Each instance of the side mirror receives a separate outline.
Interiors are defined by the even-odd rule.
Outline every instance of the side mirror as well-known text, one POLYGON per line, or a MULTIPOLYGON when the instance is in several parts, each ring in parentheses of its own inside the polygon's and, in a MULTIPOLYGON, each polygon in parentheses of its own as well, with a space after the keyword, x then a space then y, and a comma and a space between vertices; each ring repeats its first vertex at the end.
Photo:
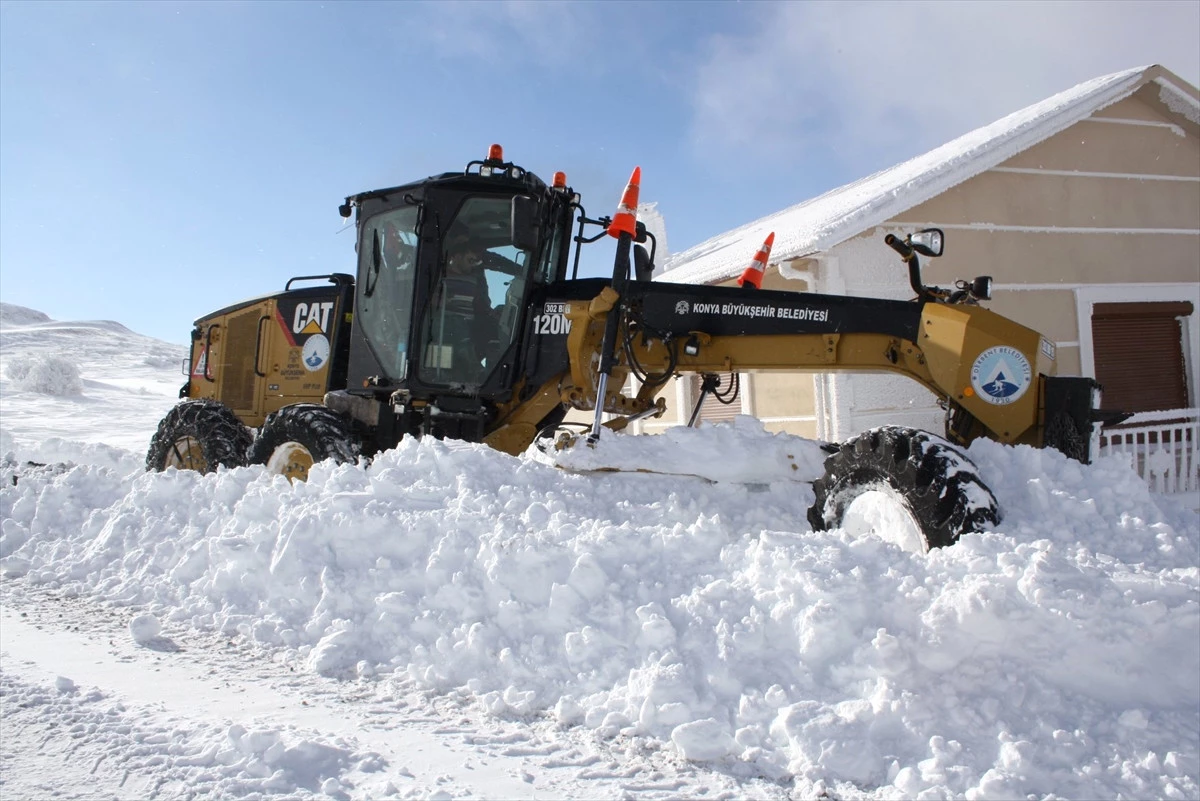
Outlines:
POLYGON ((534 250, 538 243, 540 231, 539 208, 538 201, 529 196, 515 195, 511 200, 510 231, 512 244, 517 248, 523 250, 534 250))
POLYGON ((639 243, 644 243, 647 239, 647 230, 644 222, 636 221, 636 232, 634 238, 634 242, 639 243))
POLYGON ((908 243, 916 252, 929 257, 937 257, 943 254, 944 235, 941 229, 931 228, 911 234, 908 239, 908 243))

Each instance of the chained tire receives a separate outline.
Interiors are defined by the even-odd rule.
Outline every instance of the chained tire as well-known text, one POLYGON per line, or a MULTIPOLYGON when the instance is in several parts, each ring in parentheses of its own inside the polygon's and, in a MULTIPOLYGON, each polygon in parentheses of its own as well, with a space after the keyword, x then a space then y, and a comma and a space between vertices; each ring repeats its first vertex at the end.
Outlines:
POLYGON ((340 463, 355 462, 360 454, 360 448, 347 418, 320 404, 293 404, 268 415, 249 449, 248 460, 250 464, 265 465, 268 471, 295 480, 307 481, 310 468, 315 464, 330 459, 340 463))
POLYGON ((812 484, 816 498, 806 517, 815 530, 839 528, 880 535, 910 551, 925 552, 932 548, 951 546, 964 533, 988 530, 1000 521, 1001 514, 993 493, 980 478, 976 467, 955 445, 926 431, 892 426, 870 430, 842 444, 839 449, 825 460, 825 475, 812 484), (872 498, 855 512, 856 502, 862 502, 869 492, 872 498))
POLYGON ((232 468, 247 465, 247 453, 254 435, 227 406, 211 399, 189 399, 179 403, 168 412, 161 421, 152 439, 146 458, 146 467, 148 471, 161 472, 168 468, 189 469, 204 473, 213 472, 220 467, 232 468))
POLYGON ((1074 419, 1067 412, 1060 412, 1053 416, 1044 433, 1044 444, 1083 464, 1089 464, 1089 443, 1080 431, 1074 419))

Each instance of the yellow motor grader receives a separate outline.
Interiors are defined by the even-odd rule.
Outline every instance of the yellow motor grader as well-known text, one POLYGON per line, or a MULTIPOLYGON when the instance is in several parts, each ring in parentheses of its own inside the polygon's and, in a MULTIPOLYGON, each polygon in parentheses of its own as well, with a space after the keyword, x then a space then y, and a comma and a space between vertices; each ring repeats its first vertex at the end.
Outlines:
POLYGON ((291 478, 305 478, 312 464, 327 459, 349 462, 391 448, 405 435, 480 441, 509 454, 522 454, 540 433, 552 436, 569 409, 594 412, 594 423, 574 448, 666 408, 658 393, 671 377, 694 372, 705 376, 703 396, 719 385, 716 375, 770 371, 883 371, 907 375, 935 393, 947 411, 945 437, 907 428, 879 427, 827 450, 826 475, 814 483, 816 499, 807 520, 815 528, 837 527, 850 503, 868 489, 888 488, 906 505, 930 547, 952 544, 960 534, 993 526, 1001 515, 992 494, 959 447, 983 435, 1004 442, 1054 447, 1086 463, 1099 390, 1091 378, 1055 376, 1055 346, 1046 337, 978 305, 989 297, 990 277, 958 282, 952 291, 922 284, 919 257, 941 255, 943 233, 932 229, 885 241, 906 261, 915 298, 907 301, 651 282, 655 241, 635 219, 636 180, 613 217, 590 218, 561 172, 549 184, 508 160, 495 145, 484 160, 414 183, 352 195, 339 207, 343 218, 357 213, 357 275, 300 276, 287 282, 283 291, 232 305, 196 320, 181 402, 162 419, 147 454, 147 469, 187 468, 205 471, 257 463, 291 478), (610 235, 617 239, 612 278, 578 278, 581 247, 610 235))

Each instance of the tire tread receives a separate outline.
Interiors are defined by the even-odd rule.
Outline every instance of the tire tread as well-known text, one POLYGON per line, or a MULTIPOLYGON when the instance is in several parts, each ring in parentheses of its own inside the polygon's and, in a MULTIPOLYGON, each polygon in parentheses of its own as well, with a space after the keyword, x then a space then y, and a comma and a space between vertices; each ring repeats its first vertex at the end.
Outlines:
POLYGON ((986 530, 1000 521, 1001 517, 994 495, 978 475, 974 466, 961 451, 949 442, 926 431, 898 426, 886 426, 865 432, 845 443, 825 460, 825 474, 813 484, 815 499, 807 514, 808 521, 816 531, 840 526, 846 508, 854 498, 875 486, 887 483, 903 497, 913 517, 922 527, 929 548, 952 545, 964 533, 986 530), (971 500, 977 496, 986 500, 980 505, 971 500))
POLYGON ((339 463, 356 462, 360 454, 360 445, 348 420, 342 415, 321 404, 302 403, 286 406, 268 415, 256 438, 250 446, 247 458, 250 464, 267 464, 275 450, 288 441, 302 444, 313 455, 314 463, 331 459, 339 463))
POLYGON ((232 468, 247 465, 247 453, 253 438, 252 433, 226 405, 212 399, 187 399, 175 405, 161 420, 151 440, 146 459, 147 471, 160 472, 165 469, 165 461, 175 442, 190 435, 200 443, 202 453, 212 471, 220 467, 232 468))

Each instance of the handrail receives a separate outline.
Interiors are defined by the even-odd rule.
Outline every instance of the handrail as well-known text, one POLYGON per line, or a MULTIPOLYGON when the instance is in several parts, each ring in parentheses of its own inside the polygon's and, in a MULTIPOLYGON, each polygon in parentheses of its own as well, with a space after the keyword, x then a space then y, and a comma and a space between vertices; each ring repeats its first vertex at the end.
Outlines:
POLYGON ((1188 493, 1200 490, 1200 409, 1188 408, 1140 413, 1124 422, 1121 427, 1106 428, 1096 434, 1099 455, 1122 455, 1129 458, 1131 467, 1146 481, 1152 491, 1162 493, 1188 493))
POLYGON ((211 373, 212 360, 212 333, 213 329, 217 328, 218 324, 214 323, 209 326, 206 332, 205 341, 205 362, 204 366, 203 377, 210 382, 216 382, 211 373))
POLYGON ((262 335, 263 323, 268 322, 271 318, 263 314, 258 322, 253 369, 254 373, 257 377, 266 377, 266 373, 261 371, 259 367, 261 355, 262 335))
MULTIPOLYGON (((1179 420, 1200 419, 1200 408, 1183 408, 1179 409, 1142 412, 1135 413, 1130 417, 1120 423, 1120 427, 1130 427, 1145 423, 1150 423, 1168 420, 1174 421, 1179 420)), ((1106 428, 1101 431, 1106 431, 1111 429, 1106 428)))

